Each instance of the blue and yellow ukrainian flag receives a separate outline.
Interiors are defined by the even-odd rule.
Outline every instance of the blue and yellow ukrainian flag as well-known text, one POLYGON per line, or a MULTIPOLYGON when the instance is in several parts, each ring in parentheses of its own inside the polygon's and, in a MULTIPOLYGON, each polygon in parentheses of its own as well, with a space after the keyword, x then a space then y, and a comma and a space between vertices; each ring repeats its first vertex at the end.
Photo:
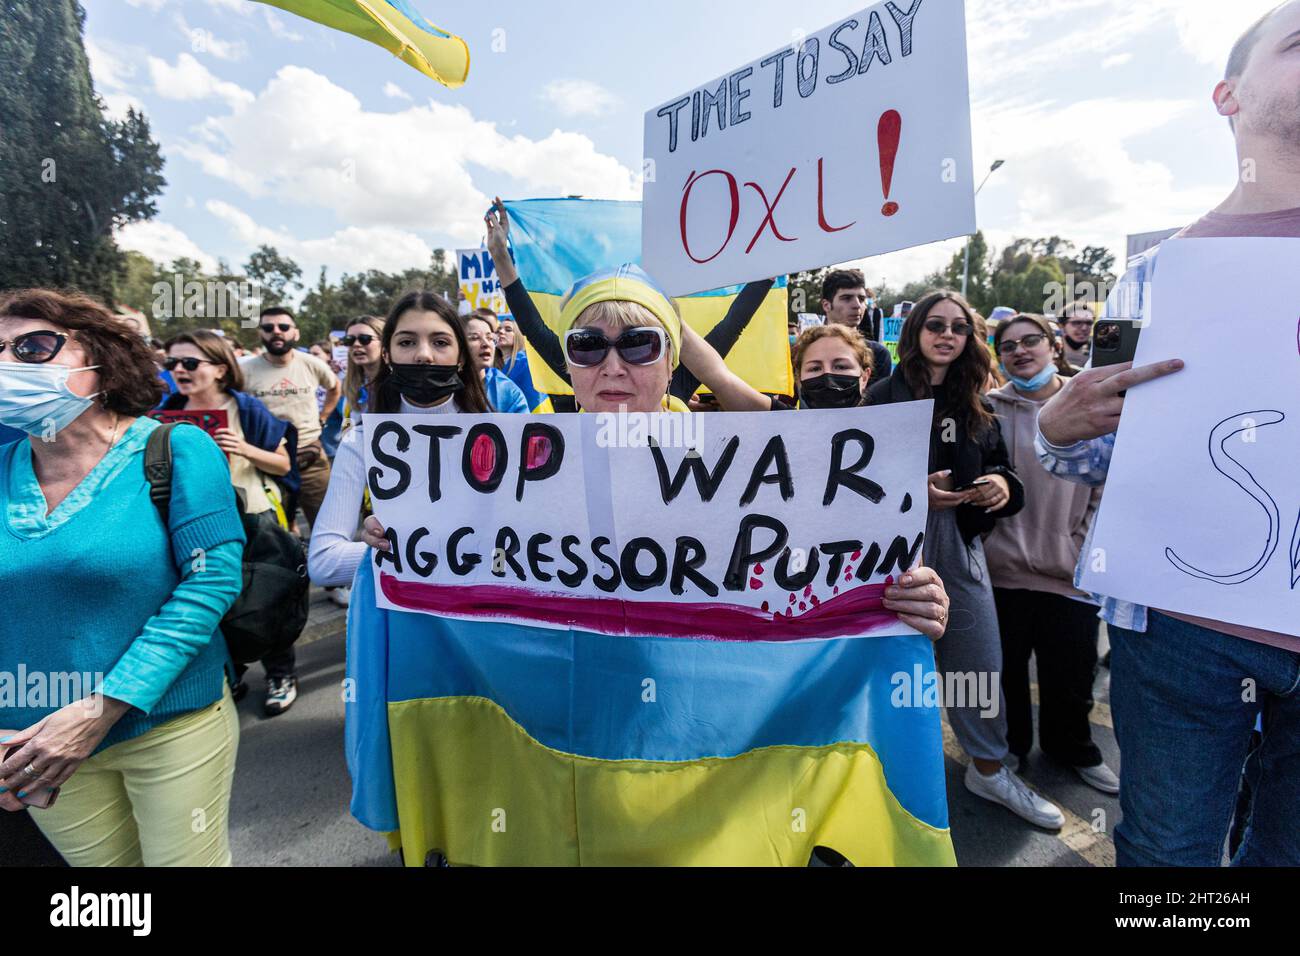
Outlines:
MULTIPOLYGON (((596 271, 625 263, 641 262, 641 202, 573 199, 536 199, 506 202, 516 268, 545 322, 557 329, 561 301, 577 280, 596 271)), ((759 391, 789 395, 793 389, 787 334, 787 276, 780 277, 725 360, 729 367, 759 391)), ((734 286, 675 299, 684 320, 703 336, 722 319, 742 287, 734 286)), ((550 394, 572 394, 571 388, 554 374, 529 346, 529 368, 537 391, 550 394)))
POLYGON ((352 34, 382 47, 422 73, 450 88, 460 87, 465 81, 469 70, 469 51, 465 41, 429 23, 408 0, 257 0, 331 28, 352 34))
POLYGON ((420 866, 435 849, 457 865, 807 865, 814 846, 829 846, 857 865, 956 865, 948 826, 939 710, 897 687, 930 686, 935 665, 930 641, 919 635, 818 640, 777 643, 613 636, 583 631, 457 620, 376 609, 373 569, 366 563, 358 570, 348 616, 346 750, 353 786, 352 814, 370 829, 397 834, 407 865, 420 866))

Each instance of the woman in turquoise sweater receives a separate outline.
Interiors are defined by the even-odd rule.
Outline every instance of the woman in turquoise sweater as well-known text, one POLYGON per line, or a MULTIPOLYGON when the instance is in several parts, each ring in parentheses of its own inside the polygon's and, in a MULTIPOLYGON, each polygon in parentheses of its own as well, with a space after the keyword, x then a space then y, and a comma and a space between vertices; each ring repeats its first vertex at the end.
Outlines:
POLYGON ((243 533, 224 456, 204 431, 183 425, 172 433, 173 487, 167 527, 150 499, 143 463, 145 442, 157 423, 145 416, 163 392, 149 350, 133 330, 88 297, 37 290, 0 294, 0 422, 25 432, 29 439, 0 447, 0 592, 9 598, 9 611, 0 616, 0 669, 17 675, 0 702, 0 808, 11 811, 53 803, 31 815, 51 842, 72 865, 229 865, 228 812, 239 726, 225 674, 228 657, 218 624, 240 592, 243 533))

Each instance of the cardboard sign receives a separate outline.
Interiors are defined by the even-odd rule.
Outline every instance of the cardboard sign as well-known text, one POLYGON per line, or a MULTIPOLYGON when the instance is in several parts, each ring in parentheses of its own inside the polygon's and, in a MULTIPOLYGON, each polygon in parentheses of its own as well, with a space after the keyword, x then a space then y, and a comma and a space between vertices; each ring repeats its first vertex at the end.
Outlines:
POLYGON ((486 249, 467 249, 456 251, 460 289, 468 306, 462 314, 467 314, 479 308, 487 308, 499 315, 508 311, 499 279, 496 274, 492 258, 486 249))
POLYGON ((880 605, 885 582, 918 564, 927 520, 926 480, 931 401, 848 410, 799 411, 794 422, 786 414, 593 414, 534 417, 510 415, 368 415, 364 423, 368 486, 375 513, 388 532, 392 550, 371 555, 379 606, 463 619, 499 621, 594 632, 735 641, 779 641, 913 632, 880 605))
POLYGON ((1151 607, 1293 635, 1300 635, 1300 488, 1296 481, 1297 450, 1300 446, 1300 309, 1288 275, 1300 252, 1300 239, 1287 238, 1167 239, 1159 250, 1135 361, 1136 366, 1179 357, 1187 363, 1184 371, 1129 390, 1082 581, 1087 590, 1151 607), (1223 349, 1222 332, 1229 324, 1240 348, 1223 349), (1232 276, 1233 294, 1225 308, 1221 277, 1232 276))
POLYGON ((975 232, 964 4, 961 0, 902 0, 872 6, 656 107, 645 113, 646 178, 643 190, 643 265, 672 295, 680 295, 879 254, 975 232))
POLYGON ((164 423, 173 422, 187 422, 202 428, 211 436, 215 436, 215 432, 219 429, 228 428, 228 419, 227 412, 223 409, 199 410, 192 411, 183 409, 177 410, 156 410, 150 413, 150 417, 164 423))

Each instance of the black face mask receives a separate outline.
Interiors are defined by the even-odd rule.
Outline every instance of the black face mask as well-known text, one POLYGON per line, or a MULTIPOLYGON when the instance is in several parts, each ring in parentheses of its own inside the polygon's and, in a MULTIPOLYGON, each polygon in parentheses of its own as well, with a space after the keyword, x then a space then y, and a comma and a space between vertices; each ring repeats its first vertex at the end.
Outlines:
POLYGON ((392 363, 389 367, 391 371, 390 380, 401 396, 413 403, 421 405, 430 405, 463 388, 457 365, 403 364, 392 363))
POLYGON ((804 407, 812 409, 857 407, 862 400, 859 376, 829 373, 800 381, 800 401, 804 407))

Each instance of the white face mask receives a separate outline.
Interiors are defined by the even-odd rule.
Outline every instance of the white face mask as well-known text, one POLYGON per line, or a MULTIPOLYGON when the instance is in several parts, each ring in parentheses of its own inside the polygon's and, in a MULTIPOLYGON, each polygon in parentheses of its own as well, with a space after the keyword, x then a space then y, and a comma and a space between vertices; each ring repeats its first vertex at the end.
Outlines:
POLYGON ((0 362, 0 423, 36 436, 51 429, 56 434, 81 415, 93 402, 94 395, 81 397, 70 390, 66 382, 72 373, 100 368, 95 366, 76 368, 48 363, 38 364, 15 362, 0 362))

